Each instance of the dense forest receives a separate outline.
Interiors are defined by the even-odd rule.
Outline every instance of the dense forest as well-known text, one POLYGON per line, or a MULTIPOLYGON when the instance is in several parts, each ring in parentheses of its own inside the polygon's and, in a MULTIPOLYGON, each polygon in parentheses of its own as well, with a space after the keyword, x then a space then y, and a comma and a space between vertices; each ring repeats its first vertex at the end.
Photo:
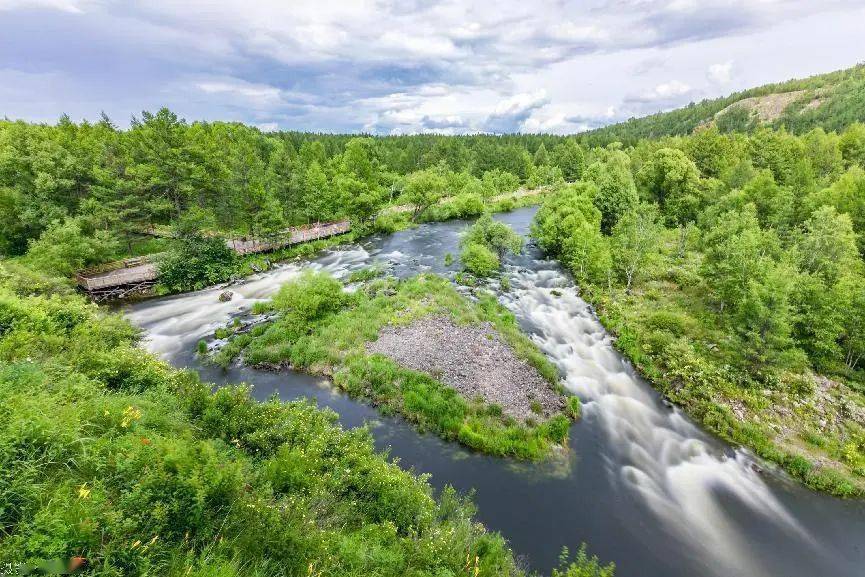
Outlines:
MULTIPOLYGON (((171 111, 145 113, 122 131, 105 118, 94 124, 62 118, 55 126, 0 121, 0 552, 5 560, 81 558, 78 562, 101 574, 238 575, 523 575, 503 539, 473 521, 471 505, 451 491, 435 497, 425 480, 402 470, 374 452, 367 431, 341 431, 332 415, 303 403, 253 402, 244 387, 213 390, 193 374, 175 371, 138 348, 136 332, 122 318, 87 303, 70 288, 69 277, 76 269, 142 253, 165 253, 165 270, 187 279, 190 263, 201 265, 188 280, 178 280, 173 290, 221 281, 234 264, 218 235, 270 235, 288 226, 349 217, 358 231, 391 230, 423 220, 477 216, 519 188, 546 190, 532 230, 536 243, 573 273, 583 295, 616 337, 616 344, 668 399, 724 439, 753 448, 814 488, 849 497, 865 494, 865 126, 860 115, 862 67, 766 91, 800 89, 831 91, 825 104, 798 109, 769 126, 701 122, 746 94, 578 137, 544 135, 379 137, 265 132, 239 124, 179 120, 171 111), (150 232, 169 229, 168 239, 150 232)), ((514 239, 492 241, 493 225, 485 218, 465 240, 463 259, 478 276, 499 275, 499 265, 516 246, 514 239)), ((574 563, 556 574, 574 576, 609 576, 613 573, 580 550, 574 563)))

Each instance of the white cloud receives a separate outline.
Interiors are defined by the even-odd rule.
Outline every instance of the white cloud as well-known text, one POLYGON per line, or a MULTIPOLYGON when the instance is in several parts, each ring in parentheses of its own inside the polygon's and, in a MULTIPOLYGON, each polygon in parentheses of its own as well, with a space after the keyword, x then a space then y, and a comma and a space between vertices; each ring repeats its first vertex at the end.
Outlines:
POLYGON ((272 106, 282 102, 282 93, 280 89, 270 85, 251 83, 236 79, 225 79, 221 80, 200 81, 196 85, 199 90, 207 94, 225 95, 245 100, 254 105, 261 106, 272 106))
POLYGON ((70 13, 83 13, 88 5, 93 4, 92 0, 0 0, 0 11, 8 11, 20 9, 38 9, 53 10, 70 13))
POLYGON ((495 133, 501 133, 518 132, 524 128, 524 124, 536 110, 541 109, 549 103, 549 99, 545 90, 541 89, 534 92, 517 94, 498 103, 483 124, 483 130, 495 133))
POLYGON ((727 62, 714 64, 709 67, 707 72, 707 76, 710 81, 716 84, 728 84, 731 80, 733 64, 732 60, 727 62))

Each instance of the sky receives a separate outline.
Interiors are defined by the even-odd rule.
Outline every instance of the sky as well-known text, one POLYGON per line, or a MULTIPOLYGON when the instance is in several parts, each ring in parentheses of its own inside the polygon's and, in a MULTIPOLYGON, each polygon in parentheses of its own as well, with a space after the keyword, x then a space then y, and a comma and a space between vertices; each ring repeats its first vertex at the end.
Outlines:
POLYGON ((583 1, 281 0, 149 0, 145 3, 102 0, 0 0, 0 117, 54 123, 64 112, 74 120, 97 119, 103 110, 121 128, 142 111, 168 107, 188 120, 237 120, 263 129, 387 134, 547 132, 569 134, 767 83, 839 69, 865 62, 865 0, 587 0, 583 1))

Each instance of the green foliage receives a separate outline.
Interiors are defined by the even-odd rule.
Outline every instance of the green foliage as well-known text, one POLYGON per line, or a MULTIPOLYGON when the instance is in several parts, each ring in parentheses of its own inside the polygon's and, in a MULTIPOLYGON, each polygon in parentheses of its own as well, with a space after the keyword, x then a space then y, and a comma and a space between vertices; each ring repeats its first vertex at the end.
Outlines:
POLYGON ((106 231, 95 231, 92 236, 85 234, 79 221, 75 219, 68 219, 62 222, 56 220, 42 233, 38 239, 31 242, 24 260, 30 266, 50 275, 69 276, 76 270, 108 260, 117 252, 117 244, 106 231))
POLYGON ((446 181, 438 172, 430 169, 410 174, 406 179, 405 186, 402 195, 402 199, 406 202, 414 206, 413 220, 417 220, 423 213, 428 208, 440 200, 444 194, 446 189, 446 181))
POLYGON ((715 117, 715 125, 721 133, 742 133, 754 131, 758 123, 755 112, 746 106, 733 106, 715 117))
POLYGON ((702 201, 699 185, 699 172, 694 162, 678 149, 664 148, 655 152, 649 160, 640 169, 637 176, 640 187, 648 194, 648 199, 658 203, 670 224, 681 224, 695 220, 702 201))
POLYGON ((581 182, 564 187, 547 198, 539 210, 532 225, 532 234, 545 251, 558 256, 567 264, 578 280, 600 280, 606 277, 611 265, 608 244, 600 232, 601 213, 594 205, 594 199, 598 189, 592 184, 581 182))
POLYGON ((281 313, 296 323, 308 323, 324 317, 338 311, 346 302, 348 298, 341 283, 326 273, 310 271, 305 271, 300 277, 283 285, 272 300, 273 309, 281 313))
POLYGON ((476 242, 468 242, 463 245, 460 255, 460 259, 465 269, 478 277, 487 277, 498 271, 500 266, 500 260, 496 253, 491 250, 484 245, 476 242))
POLYGON ((582 177, 585 166, 585 154, 582 148, 575 139, 567 139, 556 145, 552 152, 552 165, 560 169, 563 176, 566 181, 571 182, 577 181, 582 177))
POLYGON ((602 215, 601 228, 604 233, 608 234, 618 221, 620 217, 634 207, 638 200, 637 191, 631 171, 630 158, 623 152, 619 150, 604 151, 603 160, 599 160, 591 164, 586 171, 585 180, 593 183, 597 188, 594 198, 594 203, 602 215))
POLYGON ((642 272, 656 254, 663 227, 659 220, 659 214, 655 204, 641 203, 635 206, 622 215, 612 230, 611 243, 611 250, 614 267, 624 278, 626 282, 626 290, 630 292, 635 276, 642 272))
POLYGON ((575 556, 571 558, 568 549, 564 548, 559 558, 560 564, 559 568, 553 570, 552 577, 613 577, 615 570, 615 564, 602 565, 596 556, 589 556, 584 543, 578 550, 575 556))
POLYGON ((159 282, 172 291, 181 291, 196 290, 228 280, 237 270, 237 255, 222 238, 192 234, 177 240, 158 262, 158 267, 160 275, 159 282))
POLYGON ((465 245, 472 243, 482 245, 495 252, 500 258, 507 254, 519 254, 523 247, 523 238, 513 231, 511 227, 502 222, 493 220, 490 214, 486 213, 482 216, 469 228, 461 239, 461 243, 465 245))

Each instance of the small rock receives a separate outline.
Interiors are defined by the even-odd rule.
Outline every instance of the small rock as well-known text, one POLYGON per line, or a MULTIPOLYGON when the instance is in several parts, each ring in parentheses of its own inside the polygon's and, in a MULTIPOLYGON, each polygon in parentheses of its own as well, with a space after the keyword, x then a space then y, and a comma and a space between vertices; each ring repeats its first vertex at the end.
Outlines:
POLYGON ((556 297, 558 297, 562 296, 562 292, 560 290, 556 289, 552 289, 551 292, 552 295, 556 297))
POLYGON ((219 301, 222 302, 227 302, 232 300, 233 296, 232 290, 231 292, 227 290, 220 293, 219 297, 219 301))
POLYGON ((759 474, 763 474, 764 470, 764 469, 755 463, 751 463, 751 469, 755 472, 759 474))
POLYGON ((668 399, 667 398, 663 398, 662 400, 662 404, 667 408, 672 410, 674 408, 674 404, 668 399))

